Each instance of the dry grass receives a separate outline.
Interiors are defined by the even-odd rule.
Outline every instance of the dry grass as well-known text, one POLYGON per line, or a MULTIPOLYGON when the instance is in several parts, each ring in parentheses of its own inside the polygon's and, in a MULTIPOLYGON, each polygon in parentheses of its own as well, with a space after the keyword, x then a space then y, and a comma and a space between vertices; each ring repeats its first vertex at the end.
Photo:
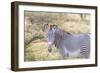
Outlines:
POLYGON ((54 46, 52 52, 50 53, 49 54, 48 49, 47 42, 42 41, 40 42, 33 42, 29 44, 25 50, 25 61, 35 61, 48 60, 55 60, 60 59, 60 56, 56 48, 54 46))

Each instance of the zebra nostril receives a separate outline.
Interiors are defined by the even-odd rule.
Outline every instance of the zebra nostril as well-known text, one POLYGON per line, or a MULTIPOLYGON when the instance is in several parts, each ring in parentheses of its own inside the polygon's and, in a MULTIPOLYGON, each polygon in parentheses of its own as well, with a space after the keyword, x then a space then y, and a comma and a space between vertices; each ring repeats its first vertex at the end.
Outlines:
POLYGON ((52 49, 48 49, 49 53, 51 53, 52 49))

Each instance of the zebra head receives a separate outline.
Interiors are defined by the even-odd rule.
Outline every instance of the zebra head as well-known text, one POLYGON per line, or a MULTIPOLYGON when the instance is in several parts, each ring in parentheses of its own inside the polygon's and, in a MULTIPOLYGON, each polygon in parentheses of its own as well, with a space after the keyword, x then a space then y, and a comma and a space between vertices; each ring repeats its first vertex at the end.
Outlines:
POLYGON ((55 38, 55 32, 57 29, 57 25, 52 24, 54 25, 45 24, 43 28, 43 32, 44 30, 47 34, 48 44, 48 51, 51 52, 52 50, 52 45, 54 44, 55 38))
POLYGON ((57 30, 57 25, 50 25, 50 30, 49 28, 47 35, 48 33, 48 46, 49 44, 48 51, 51 52, 52 50, 52 45, 54 44, 55 38, 55 33, 57 30))

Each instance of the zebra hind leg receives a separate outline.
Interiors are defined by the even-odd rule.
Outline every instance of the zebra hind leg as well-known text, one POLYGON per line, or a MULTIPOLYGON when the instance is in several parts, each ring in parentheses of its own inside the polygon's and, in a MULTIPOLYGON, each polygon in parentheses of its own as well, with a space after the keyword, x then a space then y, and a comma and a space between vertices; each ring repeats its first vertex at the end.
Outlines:
POLYGON ((85 49, 87 48, 82 48, 80 52, 82 58, 89 58, 90 57, 90 53, 89 50, 85 49))

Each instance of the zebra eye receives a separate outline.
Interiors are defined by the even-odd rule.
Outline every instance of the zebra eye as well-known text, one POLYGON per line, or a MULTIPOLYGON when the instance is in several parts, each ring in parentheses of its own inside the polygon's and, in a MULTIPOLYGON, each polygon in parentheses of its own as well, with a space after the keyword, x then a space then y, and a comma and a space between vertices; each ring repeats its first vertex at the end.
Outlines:
POLYGON ((51 24, 50 26, 50 30, 51 30, 53 26, 51 24))

